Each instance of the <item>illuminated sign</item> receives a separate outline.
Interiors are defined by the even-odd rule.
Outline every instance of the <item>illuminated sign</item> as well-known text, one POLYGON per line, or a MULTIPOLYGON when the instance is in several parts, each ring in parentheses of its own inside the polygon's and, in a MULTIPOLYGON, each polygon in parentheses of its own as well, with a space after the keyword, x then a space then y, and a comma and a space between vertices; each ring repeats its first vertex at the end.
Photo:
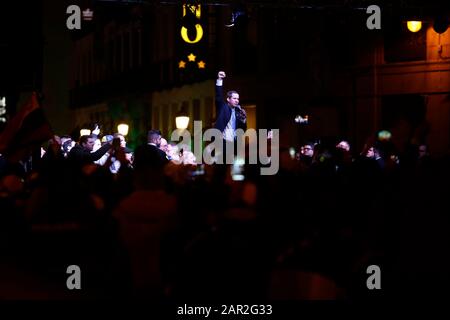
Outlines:
MULTIPOLYGON (((188 60, 188 62, 194 62, 195 64, 196 60, 197 56, 196 56, 192 53, 190 53, 190 54, 186 56, 188 60)), ((196 63, 199 70, 200 69, 205 69, 206 65, 206 63, 202 60, 201 60, 196 63)), ((181 59, 178 63, 178 68, 181 69, 185 69, 186 67, 186 61, 182 60, 181 59)))
POLYGON ((196 36, 194 40, 190 40, 188 35, 188 31, 186 27, 183 26, 181 29, 181 36, 184 41, 188 43, 193 44, 199 42, 203 36, 203 30, 201 25, 200 24, 196 24, 195 26, 196 30, 196 36))
MULTIPOLYGON (((199 42, 203 37, 203 29, 200 23, 195 23, 195 37, 191 40, 188 34, 188 29, 184 24, 181 28, 181 36, 183 40, 187 43, 192 44, 199 42)), ((193 5, 183 4, 183 18, 186 18, 186 15, 190 15, 192 18, 196 19, 200 19, 201 17, 201 5, 193 5)), ((195 21, 198 22, 200 21, 195 21)))
POLYGON ((182 12, 180 32, 181 36, 180 56, 177 62, 178 70, 184 75, 194 76, 196 71, 200 71, 201 72, 205 70, 207 65, 202 53, 204 49, 205 39, 207 35, 202 25, 202 9, 200 4, 182 4, 182 12))

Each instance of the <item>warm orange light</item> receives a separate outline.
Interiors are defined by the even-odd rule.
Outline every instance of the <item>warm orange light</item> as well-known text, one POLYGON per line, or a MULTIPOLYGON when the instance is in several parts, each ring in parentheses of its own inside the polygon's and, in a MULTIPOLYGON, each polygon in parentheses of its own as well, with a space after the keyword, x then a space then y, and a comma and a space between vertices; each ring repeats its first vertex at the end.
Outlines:
POLYGON ((414 32, 418 32, 422 27, 422 22, 420 21, 407 21, 407 27, 409 31, 414 32))

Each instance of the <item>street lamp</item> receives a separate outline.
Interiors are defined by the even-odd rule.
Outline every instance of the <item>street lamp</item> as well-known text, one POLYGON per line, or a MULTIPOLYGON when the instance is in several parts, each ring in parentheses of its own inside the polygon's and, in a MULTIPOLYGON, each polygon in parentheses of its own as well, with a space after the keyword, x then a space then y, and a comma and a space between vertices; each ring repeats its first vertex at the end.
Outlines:
POLYGON ((390 132, 386 130, 381 130, 383 131, 378 132, 378 139, 381 141, 386 141, 390 140, 392 136, 391 132, 390 132))
POLYGON ((89 129, 81 129, 80 132, 80 136, 89 135, 91 134, 91 130, 89 129))
POLYGON ((414 33, 420 31, 422 27, 422 21, 407 21, 407 26, 408 30, 414 33))
POLYGON ((126 136, 128 133, 129 129, 129 125, 122 123, 117 126, 118 133, 119 133, 124 136, 126 136))
POLYGON ((184 130, 188 128, 189 122, 189 116, 185 109, 186 108, 182 108, 177 114, 175 121, 176 121, 176 128, 184 130))

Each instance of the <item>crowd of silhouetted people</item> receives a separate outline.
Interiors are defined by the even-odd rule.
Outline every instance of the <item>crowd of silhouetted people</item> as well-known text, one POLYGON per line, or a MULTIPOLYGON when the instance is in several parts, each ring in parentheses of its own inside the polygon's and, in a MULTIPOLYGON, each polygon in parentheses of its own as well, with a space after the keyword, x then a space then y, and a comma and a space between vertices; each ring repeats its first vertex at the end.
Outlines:
POLYGON ((164 140, 158 130, 151 130, 146 143, 134 150, 128 149, 124 135, 82 136, 76 144, 70 136, 55 137, 35 156, 11 165, 3 155, 0 159, 0 246, 4 253, 0 259, 31 270, 41 278, 65 287, 67 265, 79 265, 83 273, 83 297, 209 301, 246 300, 262 301, 308 299, 357 299, 377 297, 432 295, 449 284, 449 207, 448 203, 450 170, 448 157, 433 157, 425 145, 409 145, 399 152, 390 141, 374 139, 360 152, 355 152, 347 141, 307 142, 297 148, 285 147, 281 140, 279 150, 280 167, 277 175, 261 176, 258 165, 245 164, 239 179, 234 179, 231 165, 204 165, 192 153, 164 140), (366 289, 367 269, 371 265, 381 266, 383 291, 379 293, 366 289))

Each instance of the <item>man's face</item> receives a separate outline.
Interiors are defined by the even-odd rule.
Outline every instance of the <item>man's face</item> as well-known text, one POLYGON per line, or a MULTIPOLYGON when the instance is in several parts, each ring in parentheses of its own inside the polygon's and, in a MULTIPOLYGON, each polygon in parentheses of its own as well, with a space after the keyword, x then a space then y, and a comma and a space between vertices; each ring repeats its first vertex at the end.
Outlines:
POLYGON ((157 136, 159 137, 154 138, 152 142, 153 143, 159 148, 161 144, 161 136, 157 136))
POLYGON ((88 138, 86 142, 82 146, 89 151, 92 151, 95 143, 95 139, 91 138, 88 138))
POLYGON ((239 94, 235 93, 232 93, 231 97, 228 97, 227 100, 230 106, 235 107, 238 105, 239 105, 239 94))
POLYGON ((305 156, 312 157, 314 153, 313 147, 310 145, 304 145, 301 149, 301 153, 305 156))
POLYGON ((373 158, 375 155, 374 148, 372 147, 368 149, 366 155, 367 158, 373 158))
POLYGON ((424 157, 426 154, 427 156, 427 147, 424 145, 420 145, 419 148, 419 158, 424 157))
POLYGON ((166 153, 168 153, 168 144, 166 139, 161 139, 160 142, 160 149, 166 153))

